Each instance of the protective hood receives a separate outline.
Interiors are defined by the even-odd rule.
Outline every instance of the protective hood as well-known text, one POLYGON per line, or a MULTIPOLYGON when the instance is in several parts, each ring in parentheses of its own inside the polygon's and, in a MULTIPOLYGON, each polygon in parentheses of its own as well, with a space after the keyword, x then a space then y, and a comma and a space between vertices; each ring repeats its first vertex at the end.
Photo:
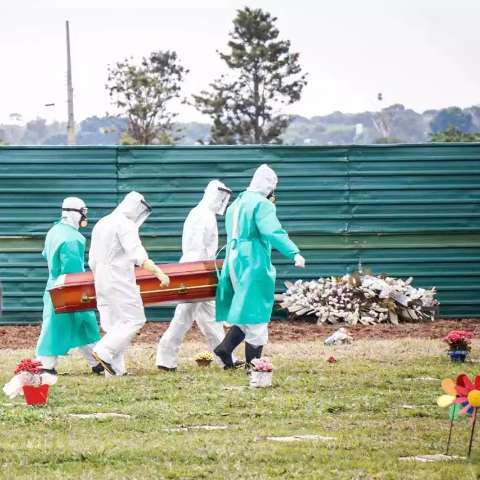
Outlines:
POLYGON ((62 207, 62 223, 67 224, 73 227, 78 230, 81 223, 82 227, 86 226, 88 210, 84 201, 77 197, 68 197, 63 200, 62 207))
POLYGON ((231 197, 232 191, 226 187, 223 183, 218 180, 213 180, 209 182, 206 188, 202 199, 200 203, 208 208, 216 214, 220 215, 224 215, 225 212, 231 197))
POLYGON ((259 193, 265 196, 269 195, 274 191, 276 187, 278 182, 278 178, 276 174, 268 165, 262 164, 255 172, 251 181, 250 186, 246 189, 249 191, 259 193))
POLYGON ((137 192, 133 191, 128 193, 122 201, 117 207, 114 212, 121 213, 131 220, 139 227, 143 224, 150 214, 152 210, 151 206, 145 201, 144 196, 137 192))

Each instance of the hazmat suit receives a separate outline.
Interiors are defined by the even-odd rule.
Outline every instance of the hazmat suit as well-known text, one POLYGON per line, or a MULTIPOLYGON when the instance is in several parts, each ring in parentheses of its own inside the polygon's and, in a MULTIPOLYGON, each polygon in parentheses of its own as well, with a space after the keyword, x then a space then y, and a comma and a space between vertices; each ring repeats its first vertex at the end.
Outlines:
POLYGON ((87 222, 87 209, 85 204, 81 199, 74 197, 68 197, 62 203, 62 219, 52 227, 47 234, 44 249, 42 254, 48 263, 49 276, 43 299, 44 305, 42 327, 36 350, 37 357, 42 363, 43 369, 55 375, 59 356, 65 355, 73 348, 78 348, 95 374, 104 370, 93 357, 92 352, 94 344, 100 339, 99 330, 95 313, 91 311, 83 312, 56 314, 48 290, 54 286, 59 276, 69 273, 78 273, 84 271, 84 259, 86 239, 78 230, 80 226, 85 227, 87 222))
POLYGON ((141 266, 152 272, 160 280, 161 286, 167 286, 170 280, 148 257, 147 253, 141 242, 138 230, 152 211, 142 195, 136 192, 130 192, 112 213, 102 218, 94 227, 89 255, 89 265, 93 272, 101 326, 106 333, 94 350, 94 356, 104 367, 109 375, 122 375, 126 373, 124 355, 133 339, 146 322, 143 304, 140 294, 140 288, 136 283, 135 266, 141 266))
MULTIPOLYGON (((213 179, 206 187, 203 198, 197 206, 190 211, 184 223, 182 239, 182 256, 179 263, 186 262, 215 259, 218 246, 218 232, 216 215, 224 215, 232 192, 221 182, 213 179)), ((225 335, 223 324, 215 322, 215 302, 199 302, 197 303, 185 303, 177 306, 169 327, 161 337, 157 350, 156 365, 162 370, 175 370, 177 365, 177 355, 184 337, 195 321, 208 343, 212 351, 223 339, 225 335)))
POLYGON ((245 353, 247 367, 254 358, 261 356, 263 346, 268 342, 268 327, 273 307, 276 275, 276 271, 271 261, 271 248, 275 248, 284 256, 294 261, 297 267, 304 267, 305 262, 297 247, 289 238, 287 233, 282 227, 276 215, 276 208, 272 201, 278 180, 274 171, 266 165, 261 165, 256 171, 247 190, 238 197, 227 210, 226 219, 227 241, 226 257, 217 288, 216 305, 216 319, 233 325, 220 345, 214 350, 228 369, 232 364, 232 351, 245 339, 245 353))

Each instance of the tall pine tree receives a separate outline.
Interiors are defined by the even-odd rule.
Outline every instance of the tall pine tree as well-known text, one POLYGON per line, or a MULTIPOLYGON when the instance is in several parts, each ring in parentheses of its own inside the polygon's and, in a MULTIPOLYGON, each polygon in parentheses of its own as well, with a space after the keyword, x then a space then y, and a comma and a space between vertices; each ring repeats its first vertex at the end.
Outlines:
POLYGON ((199 112, 210 115, 213 121, 211 133, 211 144, 258 144, 281 143, 280 136, 288 126, 289 121, 288 116, 282 114, 282 108, 299 100, 303 89, 306 84, 306 74, 302 74, 299 62, 299 53, 292 53, 290 41, 278 39, 279 32, 275 25, 277 19, 261 9, 251 9, 247 7, 237 11, 237 15, 233 22, 234 28, 230 34, 229 49, 227 53, 217 52, 229 68, 229 74, 222 76, 210 85, 210 89, 192 97, 199 112))

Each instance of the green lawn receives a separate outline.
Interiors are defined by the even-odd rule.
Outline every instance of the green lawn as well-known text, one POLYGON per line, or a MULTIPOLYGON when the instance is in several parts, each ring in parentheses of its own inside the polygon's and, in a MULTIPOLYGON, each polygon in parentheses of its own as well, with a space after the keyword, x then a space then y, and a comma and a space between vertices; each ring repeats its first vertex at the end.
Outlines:
MULTIPOLYGON (((401 462, 398 457, 443 452, 448 434, 447 413, 436 406, 435 399, 441 392, 439 379, 465 371, 472 374, 480 370, 480 363, 457 367, 446 360, 441 342, 406 339, 393 341, 360 341, 349 347, 326 349, 318 342, 274 344, 267 349, 275 364, 274 388, 254 390, 246 388, 247 380, 244 371, 224 372, 217 368, 200 369, 189 359, 205 347, 190 342, 184 348, 179 372, 159 374, 153 368, 154 349, 150 346, 135 346, 128 362, 134 375, 107 381, 86 374, 81 360, 75 356, 64 361, 60 369, 66 372, 52 389, 49 405, 44 408, 27 408, 20 397, 10 402, 3 394, 0 398, 0 478, 11 479, 271 479, 439 479, 466 480, 479 478, 480 439, 475 445, 472 460, 436 463, 401 462), (281 443, 264 440, 266 435, 291 435, 311 433, 335 438, 330 441, 313 441, 281 443), (111 412, 126 414, 131 418, 85 419, 71 418, 69 414, 111 412), (174 427, 196 425, 229 426, 222 430, 166 431, 174 427), (340 360, 331 366, 324 360, 332 353, 340 360)), ((8 380, 17 361, 30 352, 0 350, 0 383, 8 380)), ((470 422, 463 420, 455 427, 452 454, 465 455, 470 422)))

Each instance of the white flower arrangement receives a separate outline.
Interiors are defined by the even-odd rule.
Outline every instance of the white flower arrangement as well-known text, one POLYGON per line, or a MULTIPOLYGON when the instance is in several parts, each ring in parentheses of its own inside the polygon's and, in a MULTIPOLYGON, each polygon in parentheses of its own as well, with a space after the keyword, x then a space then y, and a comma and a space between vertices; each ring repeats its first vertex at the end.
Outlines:
POLYGON ((252 362, 252 368, 250 372, 250 388, 266 388, 272 386, 273 366, 269 358, 265 357, 254 359, 253 358, 252 362))
POLYGON ((42 366, 41 362, 28 359, 23 359, 17 366, 14 373, 14 377, 3 387, 3 391, 9 399, 13 399, 18 395, 25 394, 25 388, 40 388, 43 386, 49 386, 54 385, 57 381, 57 376, 42 371, 42 366))
POLYGON ((324 277, 317 280, 307 281, 298 280, 294 283, 285 282, 287 289, 282 299, 281 306, 295 317, 316 316, 318 324, 344 322, 353 326, 359 323, 367 325, 388 322, 396 324, 401 320, 410 321, 433 321, 439 303, 435 300, 435 288, 428 290, 421 288, 415 288, 411 285, 412 278, 405 280, 389 277, 375 276, 359 273, 339 277, 324 277))

